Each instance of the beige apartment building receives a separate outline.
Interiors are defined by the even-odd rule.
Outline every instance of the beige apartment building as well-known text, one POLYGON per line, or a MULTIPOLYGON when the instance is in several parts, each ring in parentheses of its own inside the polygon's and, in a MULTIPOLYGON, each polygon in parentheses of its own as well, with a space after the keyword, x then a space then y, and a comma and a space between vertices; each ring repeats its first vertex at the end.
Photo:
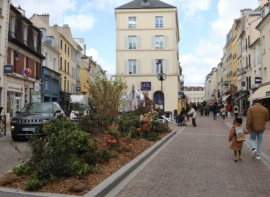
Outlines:
POLYGON ((124 75, 128 86, 128 90, 132 90, 132 86, 141 92, 147 92, 150 98, 154 101, 156 105, 165 111, 172 111, 178 108, 178 94, 180 90, 181 74, 182 70, 179 61, 179 56, 178 43, 180 39, 178 24, 178 19, 177 8, 158 0, 134 0, 115 9, 116 25, 116 75, 124 75), (166 79, 162 82, 158 80, 157 76, 162 70, 166 75, 166 79))
POLYGON ((199 104, 205 100, 205 91, 204 87, 198 86, 185 86, 184 89, 184 94, 188 100, 189 103, 194 103, 199 104))

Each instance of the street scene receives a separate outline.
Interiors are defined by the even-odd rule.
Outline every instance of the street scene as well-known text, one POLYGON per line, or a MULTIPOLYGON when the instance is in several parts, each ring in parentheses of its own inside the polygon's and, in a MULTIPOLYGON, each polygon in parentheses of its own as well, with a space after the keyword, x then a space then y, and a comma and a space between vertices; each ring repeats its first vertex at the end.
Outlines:
POLYGON ((53 0, 49 3, 45 1, 1 0, 0 8, 0 196, 33 196, 62 196, 161 196, 270 196, 270 186, 267 181, 270 168, 270 69, 269 65, 270 57, 270 0, 201 0, 199 4, 197 0, 106 0, 102 1, 92 0, 53 0))

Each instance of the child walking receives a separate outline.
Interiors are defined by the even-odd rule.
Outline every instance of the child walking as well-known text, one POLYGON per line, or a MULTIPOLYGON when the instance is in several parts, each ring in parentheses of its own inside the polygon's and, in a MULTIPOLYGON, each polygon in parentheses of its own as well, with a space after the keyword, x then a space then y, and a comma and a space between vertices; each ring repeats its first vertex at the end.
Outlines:
MULTIPOLYGON (((239 142, 238 143, 236 139, 235 128, 239 127, 243 127, 241 126, 242 122, 242 118, 235 118, 233 124, 233 126, 230 131, 229 138, 229 142, 231 142, 230 146, 228 147, 233 150, 234 150, 234 161, 237 162, 237 160, 241 161, 242 159, 241 151, 243 146, 243 141, 239 142), (238 159, 237 156, 237 151, 238 153, 238 159)), ((245 134, 249 134, 249 131, 245 129, 243 129, 245 134)))

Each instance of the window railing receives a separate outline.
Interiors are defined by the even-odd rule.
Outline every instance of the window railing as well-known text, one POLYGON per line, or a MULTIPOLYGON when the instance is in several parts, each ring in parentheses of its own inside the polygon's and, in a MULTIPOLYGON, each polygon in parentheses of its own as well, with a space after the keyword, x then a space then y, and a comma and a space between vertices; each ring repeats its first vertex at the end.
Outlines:
POLYGON ((162 28, 163 26, 163 24, 162 23, 158 24, 160 23, 156 23, 155 26, 157 28, 162 28))
POLYGON ((136 28, 137 25, 135 24, 130 24, 129 23, 128 28, 136 28))

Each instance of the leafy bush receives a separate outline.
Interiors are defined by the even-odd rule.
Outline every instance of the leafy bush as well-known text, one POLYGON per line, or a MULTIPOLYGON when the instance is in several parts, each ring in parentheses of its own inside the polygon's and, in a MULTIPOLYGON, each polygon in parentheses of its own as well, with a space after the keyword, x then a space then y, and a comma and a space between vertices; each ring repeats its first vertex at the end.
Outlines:
POLYGON ((89 165, 95 165, 97 163, 101 163, 109 161, 112 158, 117 158, 118 156, 116 152, 115 154, 115 152, 104 149, 104 150, 98 152, 92 153, 94 152, 88 152, 82 155, 83 160, 89 165))
POLYGON ((65 177, 77 175, 79 176, 89 174, 95 170, 95 166, 90 166, 87 164, 82 162, 79 155, 89 151, 89 152, 97 150, 98 146, 94 139, 92 140, 89 139, 89 134, 85 132, 75 130, 76 127, 74 123, 65 119, 55 119, 47 122, 43 125, 43 129, 46 135, 46 138, 41 138, 36 135, 31 136, 28 142, 31 152, 28 162, 12 170, 18 175, 24 174, 29 175, 31 174, 32 178, 28 180, 25 184, 25 190, 34 190, 41 186, 45 182, 43 181, 49 178, 52 180, 56 177, 65 177))
POLYGON ((23 183, 23 189, 27 191, 34 191, 40 188, 41 188, 42 185, 47 182, 45 179, 39 180, 37 177, 33 176, 35 177, 30 177, 27 181, 23 183))

